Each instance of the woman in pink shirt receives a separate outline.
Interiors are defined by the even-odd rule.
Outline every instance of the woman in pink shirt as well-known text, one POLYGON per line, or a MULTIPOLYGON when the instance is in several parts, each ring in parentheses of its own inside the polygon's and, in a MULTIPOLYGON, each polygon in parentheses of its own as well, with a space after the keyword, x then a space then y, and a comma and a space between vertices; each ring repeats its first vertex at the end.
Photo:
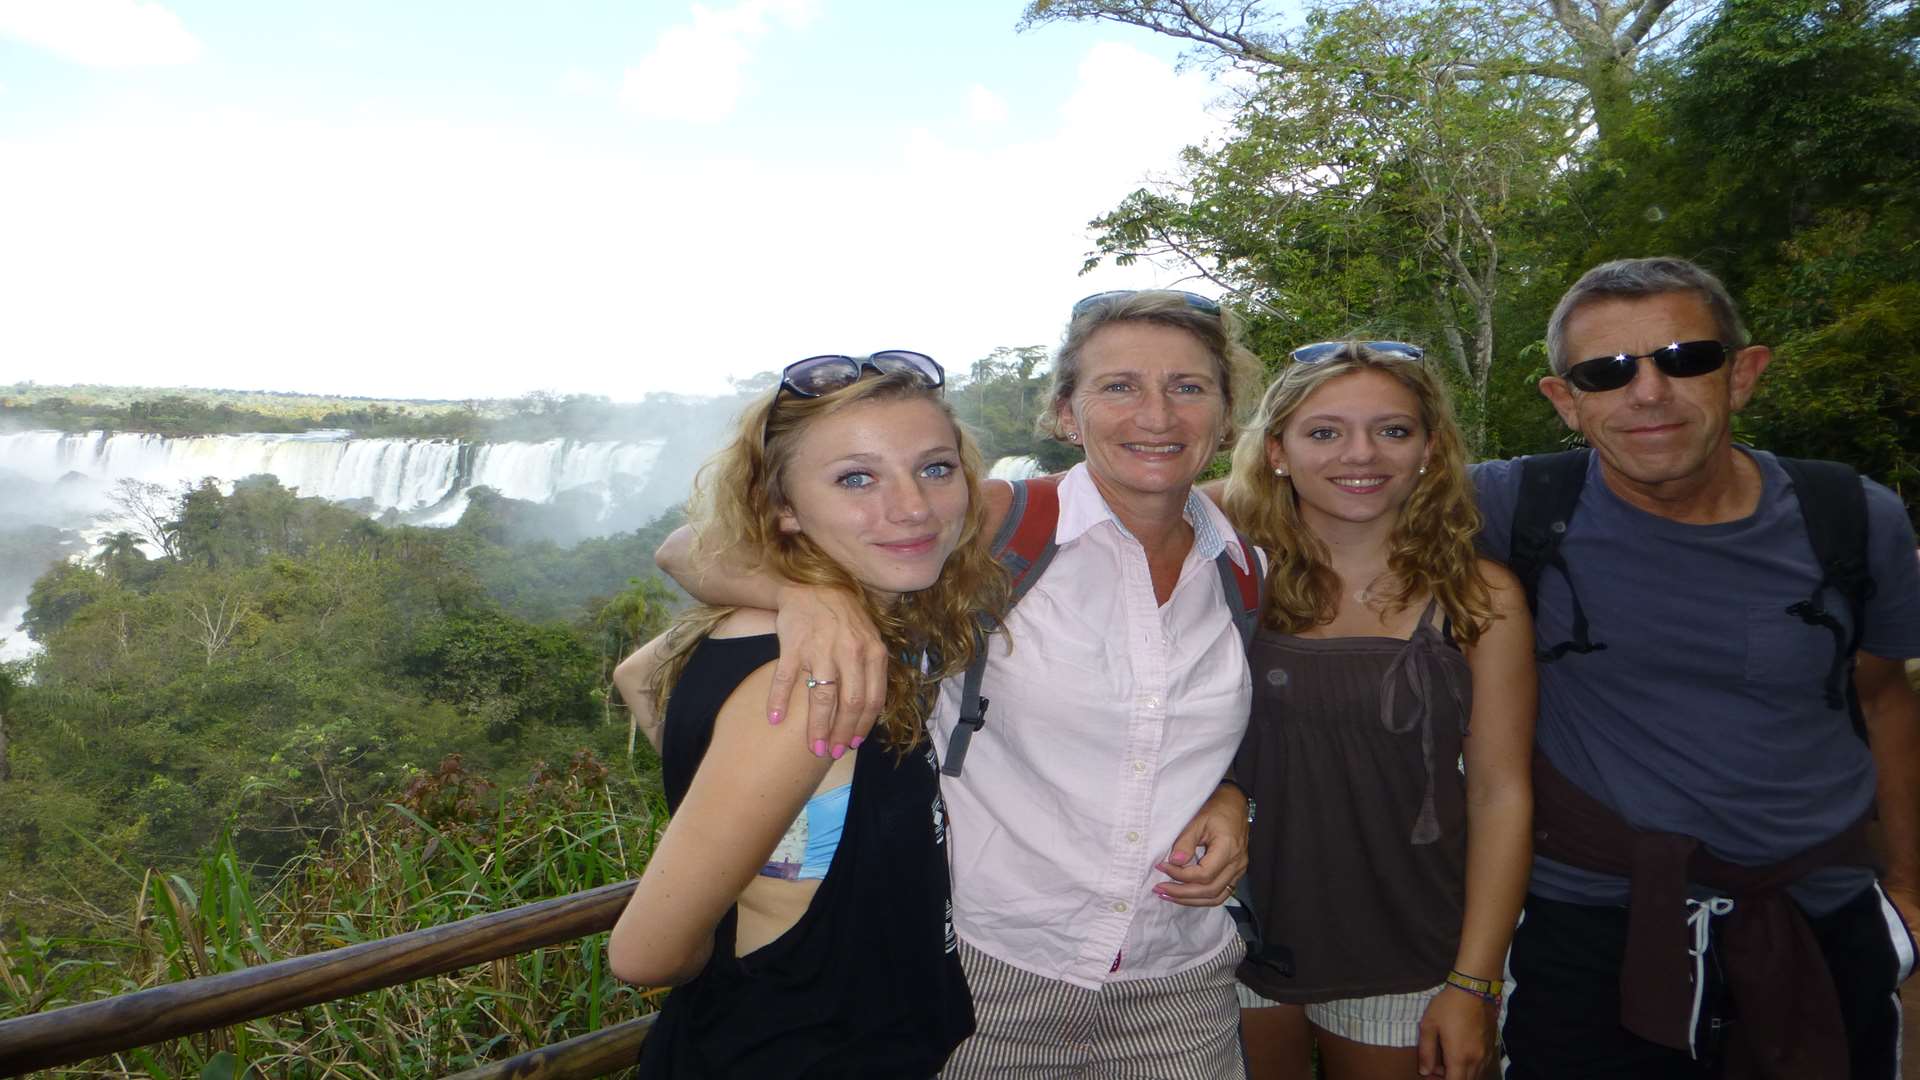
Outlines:
MULTIPOLYGON (((1244 650, 1215 560, 1223 552, 1245 570, 1253 557, 1193 481, 1234 435, 1234 410, 1251 402, 1260 374, 1229 312, 1193 293, 1101 293, 1077 304, 1057 358, 1043 433, 1084 449, 1087 459, 1060 479, 1055 558, 991 639, 981 695, 992 702, 990 722, 971 740, 962 776, 943 778, 954 864, 954 916, 979 1028, 950 1058, 944 1076, 1212 1078, 1242 1073, 1233 972, 1244 950, 1222 905, 1244 868, 1247 804, 1238 788, 1222 782, 1242 737, 1251 697, 1244 650)), ((704 600, 774 607, 786 629, 772 700, 805 669, 814 686, 812 748, 831 755, 859 742, 847 713, 868 713, 879 701, 874 635, 844 593, 766 579, 726 563, 694 567, 684 529, 660 550, 658 563, 704 600), (841 705, 841 735, 830 735, 823 720, 841 705)), ((945 749, 955 727, 961 689, 949 679, 934 709, 935 745, 945 749)), ((989 524, 996 527, 1011 507, 1011 487, 988 483, 989 524)))

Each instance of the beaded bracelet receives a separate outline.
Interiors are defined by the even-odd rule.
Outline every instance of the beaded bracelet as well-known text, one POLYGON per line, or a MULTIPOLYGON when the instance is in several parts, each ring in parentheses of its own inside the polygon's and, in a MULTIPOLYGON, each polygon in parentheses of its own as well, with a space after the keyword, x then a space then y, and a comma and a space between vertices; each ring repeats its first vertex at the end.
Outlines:
POLYGON ((1445 979, 1445 985, 1470 994, 1486 1002, 1496 1004, 1500 1003, 1504 983, 1500 980, 1489 980, 1472 977, 1457 970, 1450 970, 1445 979))

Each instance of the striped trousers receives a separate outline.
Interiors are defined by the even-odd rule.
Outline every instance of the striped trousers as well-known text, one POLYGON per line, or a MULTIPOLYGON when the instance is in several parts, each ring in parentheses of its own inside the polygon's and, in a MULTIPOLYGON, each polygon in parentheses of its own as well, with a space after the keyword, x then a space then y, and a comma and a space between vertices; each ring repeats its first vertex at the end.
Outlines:
POLYGON ((975 1004, 977 1032, 957 1048, 940 1075, 945 1080, 1239 1080, 1246 1074, 1239 1038, 1234 972, 1245 951, 1237 937, 1206 963, 1171 976, 1111 982, 1095 991, 1027 972, 960 942, 960 953, 975 1004))

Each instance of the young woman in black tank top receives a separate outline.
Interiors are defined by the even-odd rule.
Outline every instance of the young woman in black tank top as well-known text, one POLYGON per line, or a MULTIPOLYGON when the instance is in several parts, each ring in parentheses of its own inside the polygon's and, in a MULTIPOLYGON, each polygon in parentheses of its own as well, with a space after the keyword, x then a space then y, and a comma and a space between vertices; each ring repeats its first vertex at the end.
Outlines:
POLYGON ((1295 350, 1236 449, 1222 505, 1236 525, 1271 554, 1262 623, 1249 652, 1255 704, 1234 776, 1255 798, 1248 882, 1267 942, 1291 949, 1294 972, 1251 961, 1241 966, 1243 1030, 1252 1077, 1308 1078, 1314 1046, 1327 1078, 1479 1077, 1491 1058, 1504 956, 1523 898, 1530 853, 1529 757, 1535 708, 1531 625, 1518 584, 1505 568, 1475 556, 1477 522, 1461 439, 1441 387, 1414 345, 1326 343, 1295 350))
MULTIPOLYGON (((694 506, 702 543, 715 550, 748 551, 791 580, 840 585, 860 593, 892 651, 886 709, 873 739, 837 760, 808 753, 787 731, 767 725, 765 706, 776 652, 771 611, 697 608, 646 652, 653 701, 664 704, 663 772, 672 818, 609 941, 610 968, 623 980, 650 986, 676 985, 642 1051, 642 1077, 928 1077, 974 1025, 949 918, 943 811, 923 723, 933 682, 971 662, 976 612, 999 608, 1005 577, 984 547, 979 455, 939 395, 941 369, 920 354, 892 352, 864 358, 816 357, 788 367, 780 386, 745 412, 730 443, 702 470, 694 506), (790 829, 812 824, 812 840, 772 858, 790 829)), ((795 691, 789 711, 804 723, 809 693, 795 691)))

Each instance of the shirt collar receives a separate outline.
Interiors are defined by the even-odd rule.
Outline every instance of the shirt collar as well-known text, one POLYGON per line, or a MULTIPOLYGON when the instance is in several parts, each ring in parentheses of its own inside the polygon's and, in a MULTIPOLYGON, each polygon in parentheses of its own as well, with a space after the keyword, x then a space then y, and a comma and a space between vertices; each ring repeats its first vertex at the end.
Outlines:
MULTIPOLYGON (((1075 465, 1062 479, 1059 486, 1060 515, 1056 526, 1055 544, 1064 546, 1102 522, 1111 522, 1120 533, 1131 538, 1131 534, 1114 514, 1092 479, 1083 461, 1075 465)), ((1197 487, 1190 488, 1182 515, 1194 530, 1194 554, 1211 562, 1224 550, 1228 552, 1230 560, 1243 571, 1249 570, 1248 555, 1240 544, 1228 542, 1236 534, 1225 516, 1197 487)))

